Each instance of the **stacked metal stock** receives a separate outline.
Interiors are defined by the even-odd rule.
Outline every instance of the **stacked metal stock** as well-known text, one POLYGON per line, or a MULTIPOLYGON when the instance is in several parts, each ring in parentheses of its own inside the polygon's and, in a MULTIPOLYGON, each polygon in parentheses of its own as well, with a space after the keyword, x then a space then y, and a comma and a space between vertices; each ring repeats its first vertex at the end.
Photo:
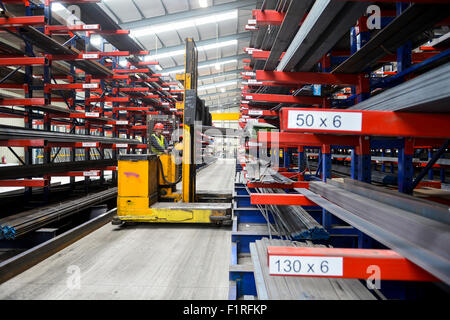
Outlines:
MULTIPOLYGON (((281 229, 283 234, 288 235, 293 240, 316 240, 327 239, 329 238, 329 234, 324 227, 317 222, 309 213, 300 206, 278 206, 270 205, 269 207, 277 224, 281 229)), ((264 193, 285 193, 283 190, 277 189, 259 189, 264 193)))
POLYGON ((57 221, 86 209, 95 204, 101 203, 115 197, 117 193, 117 188, 113 188, 80 198, 62 203, 58 205, 53 205, 41 208, 34 209, 0 219, 0 240, 4 239, 11 240, 15 239, 27 233, 38 229, 55 221, 57 221))
MULTIPOLYGON (((278 228, 279 233, 286 236, 291 239, 296 240, 316 240, 327 239, 329 238, 329 234, 324 227, 319 224, 309 213, 300 206, 281 206, 269 205, 268 207, 272 213, 275 220, 275 224, 278 228)), ((284 183, 288 184, 294 182, 290 179, 285 177, 265 164, 260 161, 258 163, 251 165, 247 165, 250 180, 269 184, 272 183, 284 183)), ((257 189, 258 192, 265 193, 286 193, 281 189, 260 188, 262 189, 257 189)))
POLYGON ((342 183, 331 179, 327 183, 319 182, 311 182, 309 190, 301 189, 296 189, 328 211, 410 260, 446 283, 450 285, 450 216, 449 207, 447 206, 417 198, 350 179, 344 179, 342 183))

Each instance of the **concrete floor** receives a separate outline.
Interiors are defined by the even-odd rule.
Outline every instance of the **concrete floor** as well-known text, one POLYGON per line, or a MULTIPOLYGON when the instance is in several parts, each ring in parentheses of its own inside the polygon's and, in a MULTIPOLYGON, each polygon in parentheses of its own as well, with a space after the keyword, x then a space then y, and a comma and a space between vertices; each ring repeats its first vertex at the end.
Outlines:
MULTIPOLYGON (((144 224, 119 228, 108 224, 91 234, 0 286, 0 299, 161 299, 228 299, 228 269, 230 261, 231 240, 229 228, 201 225, 184 225, 144 224)), ((198 176, 198 190, 206 190, 210 191, 231 189, 233 185, 235 160, 220 160, 211 166, 201 171, 198 176)))

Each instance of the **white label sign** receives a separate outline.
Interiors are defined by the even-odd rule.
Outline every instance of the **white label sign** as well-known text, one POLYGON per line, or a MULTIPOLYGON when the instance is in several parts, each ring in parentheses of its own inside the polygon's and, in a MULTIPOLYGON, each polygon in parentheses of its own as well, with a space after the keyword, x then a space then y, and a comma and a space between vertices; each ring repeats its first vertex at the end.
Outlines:
POLYGON ((93 147, 97 147, 97 144, 94 142, 83 142, 82 145, 82 147, 87 147, 85 148, 93 147))
POLYGON ((252 100, 253 98, 253 96, 245 96, 245 99, 248 100, 252 100))
POLYGON ((256 73, 252 72, 244 72, 244 75, 247 76, 256 76, 256 73))
POLYGON ((95 30, 99 28, 99 25, 97 24, 89 24, 91 25, 85 24, 87 25, 83 25, 83 29, 86 30, 95 30))
POLYGON ((83 84, 83 89, 94 89, 98 88, 99 85, 96 83, 90 83, 88 84, 83 84))
POLYGON ((99 117, 100 115, 99 113, 91 112, 87 112, 86 111, 85 116, 91 118, 99 117))
POLYGON ((86 177, 95 177, 99 175, 99 172, 97 171, 85 171, 84 173, 83 171, 83 176, 86 177))
POLYGON ((99 54, 83 54, 82 57, 83 55, 83 59, 99 59, 99 54))
POLYGON ((256 25, 257 21, 256 19, 249 19, 248 22, 249 25, 256 25))
POLYGON ((271 256, 269 258, 269 271, 270 275, 284 275, 315 276, 322 276, 326 277, 333 276, 343 276, 343 257, 328 257, 306 256, 271 256))
POLYGON ((242 104, 249 104, 249 101, 243 100, 245 101, 241 101, 242 104))
POLYGON ((354 112, 343 112, 321 111, 297 110, 289 110, 288 117, 288 129, 322 130, 325 131, 347 131, 362 132, 362 113, 354 112))
POLYGON ((248 113, 250 115, 263 115, 263 111, 261 110, 249 110, 248 113))
POLYGON ((128 144, 116 144, 116 146, 115 144, 116 148, 128 148, 128 144))
POLYGON ((116 125, 128 125, 128 121, 116 121, 116 125))

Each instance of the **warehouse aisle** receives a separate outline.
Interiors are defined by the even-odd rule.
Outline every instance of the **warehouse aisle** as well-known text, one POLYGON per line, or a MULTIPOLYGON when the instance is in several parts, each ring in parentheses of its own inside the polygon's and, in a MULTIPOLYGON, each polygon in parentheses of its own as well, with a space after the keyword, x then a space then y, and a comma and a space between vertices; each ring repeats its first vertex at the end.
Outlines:
MULTIPOLYGON (((222 227, 191 225, 139 225, 120 228, 108 224, 91 234, 23 273, 0 286, 0 299, 86 299, 90 300, 107 299, 228 299, 228 273, 231 245, 229 228, 222 227)), ((235 166, 235 160, 219 160, 198 174, 198 189, 211 191, 232 188, 235 166)))

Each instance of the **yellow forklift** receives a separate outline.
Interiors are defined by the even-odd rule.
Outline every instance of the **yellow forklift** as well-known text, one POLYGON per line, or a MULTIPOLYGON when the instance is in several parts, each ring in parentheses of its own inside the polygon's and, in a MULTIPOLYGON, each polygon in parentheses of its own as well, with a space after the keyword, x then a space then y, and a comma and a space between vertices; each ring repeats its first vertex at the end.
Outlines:
POLYGON ((211 123, 211 116, 197 96, 198 62, 198 52, 193 39, 186 39, 185 74, 176 77, 184 83, 183 125, 182 167, 176 165, 174 154, 118 155, 118 189, 117 214, 112 223, 118 225, 128 222, 169 223, 198 223, 229 224, 231 220, 231 203, 217 202, 199 202, 196 192, 196 160, 194 122, 200 118, 208 118, 211 123), (182 194, 176 194, 176 187, 180 168, 181 172, 182 194), (207 113, 207 116, 203 115, 198 113, 207 113))

